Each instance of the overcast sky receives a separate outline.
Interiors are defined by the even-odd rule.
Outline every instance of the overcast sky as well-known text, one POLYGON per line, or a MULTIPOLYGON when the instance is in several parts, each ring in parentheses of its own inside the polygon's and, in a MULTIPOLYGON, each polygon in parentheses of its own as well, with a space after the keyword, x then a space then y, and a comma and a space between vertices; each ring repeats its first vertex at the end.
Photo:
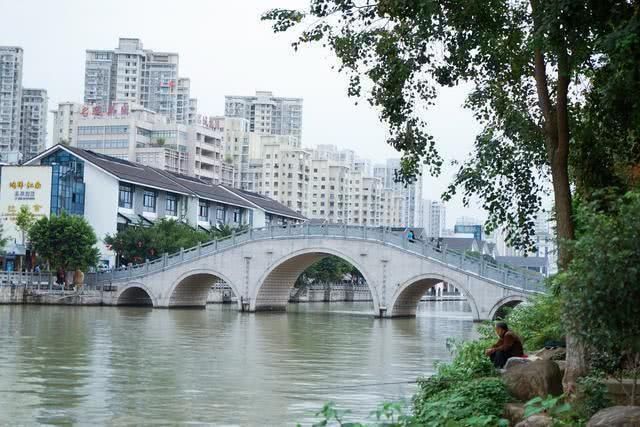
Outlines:
MULTIPOLYGON (((200 114, 223 115, 225 95, 252 95, 257 90, 270 90, 277 96, 300 97, 304 99, 302 140, 304 147, 327 143, 355 150, 359 155, 377 161, 399 156, 385 141, 386 130, 379 120, 376 111, 365 102, 357 104, 346 96, 347 80, 330 67, 336 63, 330 51, 317 47, 306 47, 295 53, 290 46, 292 35, 273 35, 268 23, 259 20, 262 12, 274 7, 307 7, 309 0, 107 0, 99 2, 86 0, 0 0, 0 13, 3 17, 0 29, 0 45, 17 45, 24 49, 24 86, 48 89, 50 109, 55 109, 59 101, 83 101, 85 49, 115 49, 119 37, 140 38, 147 49, 176 52, 180 55, 179 71, 181 76, 191 78, 191 96, 198 98, 200 114)), ((471 149, 474 137, 479 128, 469 112, 462 108, 465 92, 462 88, 441 92, 437 105, 426 115, 445 160, 464 159, 471 149)), ((424 198, 438 199, 450 181, 453 170, 448 167, 440 178, 425 177, 424 198)), ((447 207, 447 222, 451 227, 458 216, 467 215, 484 218, 482 211, 475 206, 463 209, 460 200, 453 200, 447 207)))

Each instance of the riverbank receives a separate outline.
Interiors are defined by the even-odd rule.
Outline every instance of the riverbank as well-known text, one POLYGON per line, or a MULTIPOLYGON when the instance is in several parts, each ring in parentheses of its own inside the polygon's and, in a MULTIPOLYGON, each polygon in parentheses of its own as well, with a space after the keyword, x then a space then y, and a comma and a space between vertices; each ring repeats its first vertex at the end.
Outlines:
POLYGON ((84 305, 88 306, 105 305, 116 305, 116 294, 115 290, 96 289, 62 290, 37 289, 18 286, 0 286, 0 304, 27 304, 50 305, 84 305))

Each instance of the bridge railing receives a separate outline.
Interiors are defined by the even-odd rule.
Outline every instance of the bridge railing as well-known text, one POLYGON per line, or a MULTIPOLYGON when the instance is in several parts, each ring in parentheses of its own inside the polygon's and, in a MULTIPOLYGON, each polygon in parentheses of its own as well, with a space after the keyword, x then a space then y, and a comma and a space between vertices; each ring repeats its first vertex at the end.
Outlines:
POLYGON ((515 269, 505 265, 497 265, 489 263, 482 258, 473 257, 438 245, 434 242, 414 240, 410 241, 405 233, 391 232, 388 228, 330 224, 316 225, 307 223, 285 226, 273 226, 251 229, 220 239, 211 241, 171 254, 166 254, 159 258, 139 264, 96 274, 96 283, 143 276, 150 273, 155 272, 214 253, 219 252, 247 241, 301 237, 309 238, 336 237, 348 239, 357 239, 377 241, 415 254, 437 260, 457 269, 476 274, 504 286, 530 292, 544 292, 543 275, 532 271, 515 269))
POLYGON ((18 287, 42 289, 49 288, 55 286, 55 279, 53 273, 46 271, 39 272, 0 272, 0 287, 18 287))

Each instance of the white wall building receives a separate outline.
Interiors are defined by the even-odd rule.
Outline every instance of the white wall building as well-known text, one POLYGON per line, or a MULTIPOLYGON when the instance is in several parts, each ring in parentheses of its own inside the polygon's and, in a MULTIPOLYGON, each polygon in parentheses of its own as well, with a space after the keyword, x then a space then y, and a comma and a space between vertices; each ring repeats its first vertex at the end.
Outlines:
POLYGON ((69 145, 74 145, 74 123, 76 123, 79 118, 84 104, 73 102, 62 102, 58 104, 58 109, 51 111, 53 118, 53 128, 52 145, 62 144, 69 145))
POLYGON ((255 96, 225 96, 225 116, 244 118, 249 122, 251 132, 265 134, 294 136, 297 140, 297 145, 300 146, 302 126, 302 112, 303 100, 299 98, 291 98, 275 97, 272 92, 264 91, 257 91, 255 96))
POLYGON ((124 227, 150 225, 162 218, 170 218, 185 222, 193 227, 208 230, 217 225, 227 224, 234 227, 245 225, 257 227, 273 224, 304 221, 306 218, 266 197, 220 185, 213 185, 199 179, 185 176, 68 146, 56 145, 29 161, 27 165, 51 165, 52 183, 49 189, 51 195, 45 200, 51 200, 50 214, 58 214, 63 210, 71 214, 84 216, 94 229, 99 240, 99 247, 103 263, 114 266, 115 256, 104 244, 103 240, 106 234, 113 234, 124 227))
POLYGON ((160 52, 144 49, 141 40, 133 38, 120 38, 118 47, 113 50, 87 50, 85 66, 85 86, 84 103, 99 107, 102 112, 107 112, 114 103, 133 102, 179 123, 189 123, 192 117, 191 108, 197 104, 190 96, 190 79, 179 78, 179 57, 177 53, 160 52))
POLYGON ((445 236, 446 222, 446 208, 440 201, 428 200, 424 200, 422 206, 424 226, 427 236, 436 238, 445 236))
POLYGON ((34 157, 40 152, 44 150, 46 145, 47 137, 48 98, 46 89, 39 89, 23 88, 22 92, 21 113, 20 148, 24 161, 34 157))
POLYGON ((423 181, 422 176, 417 176, 415 182, 406 186, 403 183, 395 181, 396 173, 400 168, 400 159, 389 159, 383 164, 378 164, 373 167, 374 176, 381 179, 383 186, 385 190, 392 190, 402 194, 403 198, 400 214, 400 223, 395 225, 405 227, 420 226, 424 221, 422 218, 422 191, 423 181))
POLYGON ((304 215, 309 210, 308 197, 310 177, 311 154, 307 151, 296 146, 293 142, 294 138, 280 136, 252 135, 250 151, 250 173, 252 184, 252 191, 270 197, 298 213, 304 215))
POLYGON ((54 114, 54 130, 58 136, 68 134, 66 139, 71 146, 170 171, 200 178, 209 182, 232 185, 234 177, 232 167, 223 163, 223 149, 222 142, 215 130, 196 124, 190 125, 175 123, 165 116, 127 102, 119 104, 112 104, 108 112, 104 113, 96 106, 79 106, 71 103, 62 103, 54 114))
POLYGON ((23 88, 22 84, 23 66, 23 49, 19 47, 7 46, 0 46, 0 162, 9 163, 17 163, 28 160, 45 148, 47 131, 47 107, 48 99, 46 90, 23 88))
POLYGON ((20 137, 20 126, 22 91, 23 49, 19 47, 4 46, 0 46, 0 162, 17 163, 19 158, 20 149, 19 145, 20 137))

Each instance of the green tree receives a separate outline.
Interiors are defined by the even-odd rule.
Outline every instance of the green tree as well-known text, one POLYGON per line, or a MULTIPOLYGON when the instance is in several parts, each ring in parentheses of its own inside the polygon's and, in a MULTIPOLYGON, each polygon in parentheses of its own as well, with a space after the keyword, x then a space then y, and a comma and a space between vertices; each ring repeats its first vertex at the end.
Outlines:
POLYGON ((361 277, 359 272, 356 268, 346 261, 336 256, 328 256, 313 264, 300 275, 296 282, 296 286, 298 287, 314 283, 336 283, 341 281, 347 273, 361 277))
POLYGON ((35 222, 35 216, 30 210, 28 206, 22 204, 16 217, 16 224, 17 228, 21 231, 22 239, 22 244, 25 244, 25 237, 35 222))
POLYGON ((157 258, 166 253, 173 253, 178 251, 182 248, 190 248, 202 242, 210 240, 209 234, 203 231, 195 230, 185 223, 171 219, 162 219, 150 227, 136 226, 130 226, 114 235, 107 235, 104 240, 118 256, 121 262, 125 264, 131 263, 136 264, 157 258))
POLYGON ((7 244, 9 239, 3 235, 3 225, 4 224, 0 223, 0 252, 1 254, 4 250, 5 245, 7 244))
MULTIPOLYGON (((345 0, 311 0, 308 11, 277 9, 265 13, 263 19, 272 20, 276 33, 305 24, 293 48, 318 41, 331 48, 339 59, 339 68, 350 76, 349 96, 361 96, 364 79, 368 79, 369 102, 380 110, 381 119, 390 127, 389 143, 402 153, 402 167, 397 178, 410 183, 425 165, 431 174, 439 174, 442 163, 433 138, 428 132, 422 113, 435 102, 438 88, 466 84, 473 88, 465 103, 484 127, 476 139, 472 156, 460 166, 445 200, 461 189, 466 203, 476 194, 489 214, 487 222, 488 230, 504 224, 509 244, 523 248, 533 247, 534 221, 549 183, 553 193, 557 235, 562 242, 575 238, 571 181, 579 192, 587 195, 600 186, 610 185, 614 177, 640 177, 638 141, 640 126, 638 102, 627 94, 640 83, 640 17, 638 2, 619 0, 589 0, 582 2, 563 0, 455 0, 345 0)), ((587 366, 579 346, 568 336, 569 353, 564 385, 571 390, 587 366)), ((572 255, 562 244, 559 255, 559 268, 567 268, 572 255)))
POLYGON ((107 235, 104 240, 117 255, 121 263, 126 264, 130 263, 137 264, 160 257, 165 253, 175 253, 182 248, 186 249, 195 246, 200 243, 212 240, 226 238, 234 233, 244 231, 246 227, 233 228, 227 224, 214 228, 208 233, 204 231, 194 229, 186 223, 172 219, 162 219, 149 227, 144 227, 140 224, 136 226, 130 226, 113 235, 107 235))
POLYGON ((92 228, 82 216, 69 215, 63 212, 60 216, 43 217, 36 221, 29 230, 29 238, 32 246, 38 255, 47 260, 51 269, 61 269, 65 271, 76 270, 86 271, 88 267, 97 265, 99 252, 96 246, 97 238, 92 228))
POLYGON ((211 239, 222 239, 231 236, 234 232, 237 233, 247 230, 247 226, 242 226, 235 228, 227 224, 225 224, 220 226, 211 228, 210 235, 211 239))
POLYGON ((562 300, 564 308, 564 321, 571 332, 578 336, 596 352, 605 355, 610 366, 601 366, 612 372, 624 370, 625 365, 617 363, 625 359, 628 373, 635 378, 634 393, 640 372, 640 270, 640 190, 635 190, 606 204, 608 210, 604 212, 600 203, 592 202, 577 210, 578 239, 569 246, 574 258, 568 269, 557 277, 556 281, 566 296, 562 300))

